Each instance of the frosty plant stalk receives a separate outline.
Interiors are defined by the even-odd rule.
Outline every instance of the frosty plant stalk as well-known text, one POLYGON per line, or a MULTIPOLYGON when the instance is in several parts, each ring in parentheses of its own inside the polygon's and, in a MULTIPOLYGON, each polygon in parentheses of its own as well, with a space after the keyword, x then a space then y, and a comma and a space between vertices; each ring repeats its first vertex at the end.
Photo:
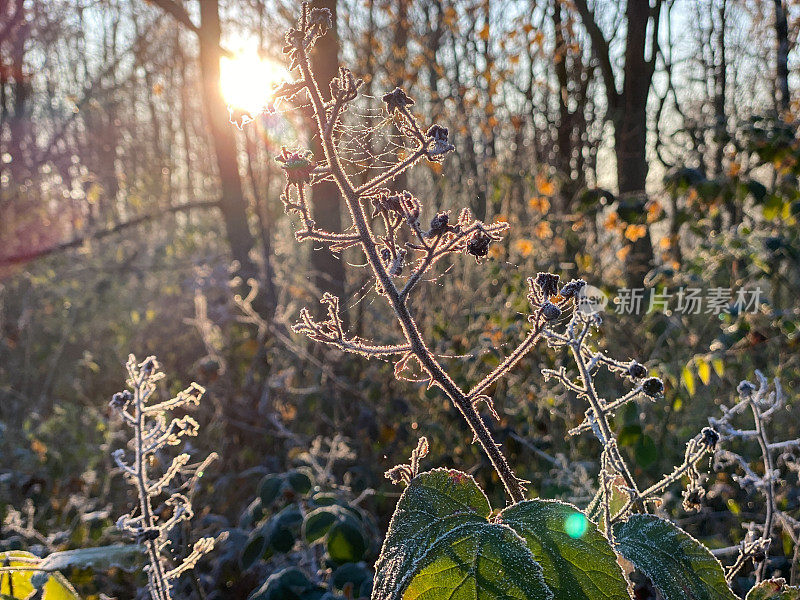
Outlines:
POLYGON ((188 555, 177 565, 169 566, 163 552, 169 542, 168 536, 178 524, 192 518, 193 510, 188 495, 173 490, 172 486, 179 475, 193 479, 202 476, 204 468, 217 457, 213 453, 198 466, 189 466, 190 455, 186 453, 178 454, 161 474, 154 474, 150 467, 152 459, 167 447, 180 445, 183 437, 198 435, 198 423, 190 416, 169 418, 173 410, 198 404, 205 390, 194 382, 172 399, 151 403, 157 382, 164 378, 155 357, 149 357, 139 364, 131 354, 126 365, 128 374, 127 389, 114 395, 110 404, 132 431, 131 450, 119 449, 113 452, 114 461, 136 490, 139 504, 133 511, 120 517, 116 527, 130 535, 146 548, 147 558, 148 591, 152 600, 170 600, 173 581, 196 564, 199 559, 214 547, 214 538, 206 537, 198 540, 188 555), (170 516, 155 516, 153 502, 162 500, 166 509, 160 514, 170 516))

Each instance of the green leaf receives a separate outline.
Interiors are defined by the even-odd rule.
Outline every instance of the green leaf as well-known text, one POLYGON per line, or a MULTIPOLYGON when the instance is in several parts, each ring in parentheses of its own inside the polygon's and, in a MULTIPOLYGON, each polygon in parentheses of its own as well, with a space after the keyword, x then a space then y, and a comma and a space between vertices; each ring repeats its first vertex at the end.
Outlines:
POLYGON ((283 478, 277 474, 268 474, 262 480, 259 489, 260 504, 265 507, 269 506, 276 500, 282 489, 283 485, 283 478))
MULTIPOLYGON (((630 497, 628 493, 622 489, 625 481, 619 475, 611 485, 611 495, 610 512, 612 517, 624 508, 628 502, 630 497)), ((601 532, 605 532, 605 521, 603 511, 603 489, 601 488, 586 508, 585 514, 590 520, 596 524, 601 532)))
POLYGON ((449 532, 432 548, 433 552, 425 560, 422 567, 410 581, 402 596, 403 600, 419 600, 431 598, 447 598, 453 600, 524 600, 536 598, 552 598, 552 594, 542 581, 541 568, 533 559, 523 541, 508 527, 487 523, 465 525, 449 532))
POLYGON ((284 477, 287 484, 299 495, 305 495, 311 490, 312 486, 311 477, 305 472, 298 470, 294 470, 286 473, 284 477))
POLYGON ((240 557, 240 562, 243 570, 249 569, 264 553, 268 544, 267 527, 265 526, 252 531, 249 536, 242 550, 240 557))
POLYGON ((115 567, 128 572, 133 572, 142 566, 142 560, 146 551, 143 546, 131 544, 120 544, 50 553, 41 563, 41 568, 49 570, 64 570, 70 567, 89 568, 100 570, 105 570, 115 567))
POLYGON ((367 549, 367 542, 366 537, 360 525, 355 525, 350 521, 342 521, 334 524, 329 531, 326 540, 326 548, 331 559, 338 563, 355 562, 362 560, 367 549))
POLYGON ((777 578, 764 581, 752 588, 748 593, 745 600, 800 600, 800 587, 788 586, 783 578, 777 578))
POLYGON ((249 596, 248 600, 293 600, 298 599, 303 595, 317 595, 313 592, 319 592, 320 596, 324 589, 312 583, 308 577, 299 569, 294 567, 290 567, 271 575, 258 590, 254 592, 249 596))
POLYGON ((380 557, 377 562, 373 600, 416 599, 427 593, 426 598, 450 597, 454 600, 463 598, 487 600, 497 598, 531 600, 553 598, 545 584, 541 569, 523 540, 509 526, 487 522, 492 509, 485 495, 471 476, 454 470, 437 469, 415 477, 401 496, 390 524, 380 557))
MULTIPOLYGON (((29 552, 19 551, 0 552, 0 566, 15 567, 25 567, 30 566, 32 570, 21 570, 10 572, 0 572, 0 593, 14 599, 23 600, 35 590, 31 582, 32 577, 43 572, 36 569, 41 566, 42 560, 29 552)), ((49 573, 44 588, 43 600, 80 600, 78 594, 65 578, 59 572, 49 573)))
POLYGON ((264 515, 264 512, 261 499, 256 497, 243 512, 240 518, 239 524, 242 529, 248 529, 254 525, 262 519, 264 515))
POLYGON ((294 505, 289 505, 269 519, 266 525, 266 529, 269 545, 279 552, 288 552, 294 545, 296 538, 300 532, 303 517, 298 508, 294 505))
POLYGON ((370 572, 363 563, 345 563, 335 570, 332 576, 332 584, 337 590, 342 591, 347 582, 353 584, 353 589, 358 590, 366 580, 371 580, 372 576, 370 572))
POLYGON ((623 523, 618 523, 614 528, 617 549, 622 555, 650 578, 666 600, 737 600, 727 584, 721 564, 702 544, 672 523, 652 515, 635 514, 623 523))
POLYGON ((558 501, 532 500, 516 504, 501 512, 498 522, 508 525, 524 538, 535 559, 543 568, 545 582, 554 593, 555 600, 618 600, 629 597, 627 590, 628 584, 617 562, 617 557, 606 538, 588 518, 572 505, 558 501))
POLYGON ((355 517, 348 511, 339 505, 332 505, 319 508, 312 511, 305 516, 302 527, 302 536, 309 545, 323 538, 335 523, 348 520, 352 521, 356 521, 355 517))

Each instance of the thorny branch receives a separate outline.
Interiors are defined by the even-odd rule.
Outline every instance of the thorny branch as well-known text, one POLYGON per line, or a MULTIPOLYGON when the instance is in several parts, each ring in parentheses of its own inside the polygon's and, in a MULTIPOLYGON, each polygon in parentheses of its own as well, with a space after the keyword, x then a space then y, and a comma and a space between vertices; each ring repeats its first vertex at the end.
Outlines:
POLYGON ((395 371, 400 375, 412 359, 421 368, 429 385, 439 387, 457 407, 498 474, 512 502, 524 500, 524 482, 516 476, 477 409, 482 401, 496 417, 491 399, 483 393, 513 367, 532 349, 552 315, 548 310, 562 310, 555 305, 537 295, 530 333, 508 357, 469 392, 460 389, 440 364, 423 339, 408 301, 414 288, 442 257, 455 253, 468 253, 479 261, 488 254, 489 245, 500 238, 507 225, 503 223, 484 224, 471 218, 469 211, 463 210, 453 224, 447 211, 434 215, 426 229, 420 223, 424 203, 407 191, 394 192, 384 186, 422 159, 437 163, 453 149, 447 128, 435 124, 424 130, 411 109, 415 102, 399 87, 382 97, 402 135, 415 142, 415 150, 359 187, 354 186, 342 165, 333 133, 349 102, 355 99, 362 82, 343 66, 330 86, 331 100, 325 101, 310 65, 309 54, 316 40, 326 33, 331 23, 330 13, 324 9, 312 9, 305 3, 296 29, 288 31, 284 51, 290 61, 290 71, 299 71, 300 79, 285 84, 278 90, 281 97, 290 98, 305 92, 313 108, 315 125, 324 151, 324 162, 316 165, 309 153, 284 149, 279 157, 287 179, 283 200, 287 212, 299 216, 303 228, 295 233, 298 240, 309 240, 328 245, 335 252, 355 245, 363 251, 377 283, 377 290, 386 297, 401 327, 405 341, 393 344, 375 344, 346 334, 339 316, 338 299, 326 294, 321 301, 328 305, 328 320, 321 322, 315 321, 307 310, 303 310, 295 330, 306 334, 313 339, 364 356, 399 356, 395 371), (324 177, 335 181, 346 204, 352 221, 351 233, 330 232, 317 228, 310 213, 304 190, 324 177), (396 283, 410 264, 410 274, 402 286, 396 283), (400 230, 409 229, 411 241, 401 242, 400 230), (382 235, 375 234, 376 223, 382 226, 382 235))

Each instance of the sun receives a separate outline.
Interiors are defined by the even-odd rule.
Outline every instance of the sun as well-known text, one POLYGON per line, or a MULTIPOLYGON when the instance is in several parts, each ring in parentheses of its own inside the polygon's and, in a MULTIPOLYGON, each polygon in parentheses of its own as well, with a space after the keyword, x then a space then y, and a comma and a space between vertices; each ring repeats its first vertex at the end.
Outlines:
POLYGON ((262 58, 255 52, 242 52, 230 57, 223 57, 220 66, 220 85, 223 96, 227 104, 232 108, 243 110, 255 116, 272 102, 275 87, 281 82, 288 78, 288 71, 281 65, 273 61, 262 58))

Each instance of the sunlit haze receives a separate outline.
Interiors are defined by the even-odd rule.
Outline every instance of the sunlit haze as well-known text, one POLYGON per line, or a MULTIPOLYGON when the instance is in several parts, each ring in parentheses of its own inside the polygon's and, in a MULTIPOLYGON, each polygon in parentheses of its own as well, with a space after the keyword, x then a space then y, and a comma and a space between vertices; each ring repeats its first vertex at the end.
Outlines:
POLYGON ((273 61, 261 58, 256 52, 242 53, 235 54, 232 58, 222 57, 221 64, 220 85, 226 103, 233 108, 244 110, 253 114, 258 113, 270 103, 275 88, 279 83, 288 78, 288 72, 283 66, 273 61))

